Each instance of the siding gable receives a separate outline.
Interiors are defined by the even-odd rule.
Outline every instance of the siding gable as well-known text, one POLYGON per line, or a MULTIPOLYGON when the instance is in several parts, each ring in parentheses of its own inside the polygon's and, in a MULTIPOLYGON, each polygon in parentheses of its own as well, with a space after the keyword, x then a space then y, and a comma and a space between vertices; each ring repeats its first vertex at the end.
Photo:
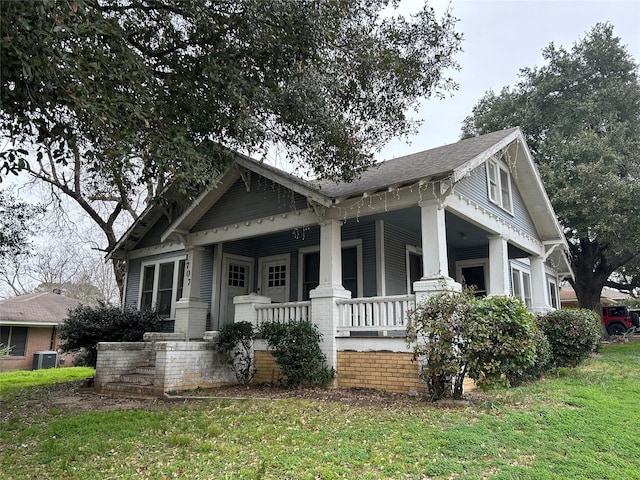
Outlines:
POLYGON ((249 219, 262 217, 304 209, 308 207, 307 201, 305 197, 281 185, 252 172, 250 177, 249 192, 244 181, 240 179, 233 184, 222 196, 211 209, 204 214, 196 223, 191 230, 192 233, 240 222, 249 219))
POLYGON ((538 233, 527 208, 514 180, 513 175, 510 175, 512 198, 512 203, 513 215, 504 210, 489 200, 488 194, 486 166, 484 163, 470 172, 470 175, 464 178, 457 183, 455 187, 456 192, 468 198, 499 218, 504 221, 514 225, 523 232, 535 238, 539 237, 538 233))

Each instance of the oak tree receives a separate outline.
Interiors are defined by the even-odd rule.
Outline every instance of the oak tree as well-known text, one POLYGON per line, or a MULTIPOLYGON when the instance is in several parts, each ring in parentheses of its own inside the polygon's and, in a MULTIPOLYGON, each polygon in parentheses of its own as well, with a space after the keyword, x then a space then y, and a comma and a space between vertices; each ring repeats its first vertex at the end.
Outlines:
POLYGON ((598 23, 569 50, 551 44, 543 51, 544 65, 521 69, 519 82, 514 87, 505 87, 500 93, 488 92, 479 101, 463 124, 463 136, 468 137, 512 126, 521 126, 560 222, 565 229, 575 280, 571 280, 581 307, 600 311, 600 294, 603 286, 608 285, 625 288, 620 279, 630 280, 633 284, 625 286, 628 290, 634 287, 633 275, 623 273, 637 270, 640 252, 640 86, 637 65, 608 23, 598 23), (615 271, 622 274, 612 277, 615 271))

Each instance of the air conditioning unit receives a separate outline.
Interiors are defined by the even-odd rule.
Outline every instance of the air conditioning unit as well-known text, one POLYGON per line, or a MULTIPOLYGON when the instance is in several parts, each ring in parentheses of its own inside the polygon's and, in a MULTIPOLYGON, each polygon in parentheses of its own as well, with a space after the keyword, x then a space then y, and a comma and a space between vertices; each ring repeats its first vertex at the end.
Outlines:
POLYGON ((39 351, 34 353, 33 363, 32 368, 34 370, 51 368, 55 368, 57 365, 57 351, 39 351))

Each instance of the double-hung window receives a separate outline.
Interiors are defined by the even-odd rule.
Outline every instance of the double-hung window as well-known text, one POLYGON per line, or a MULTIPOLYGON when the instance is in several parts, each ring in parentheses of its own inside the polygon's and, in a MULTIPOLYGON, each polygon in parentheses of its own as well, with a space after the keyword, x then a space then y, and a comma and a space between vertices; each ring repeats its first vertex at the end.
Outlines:
POLYGON ((185 268, 185 258, 175 259, 160 260, 155 262, 142 264, 142 272, 139 307, 141 310, 148 309, 154 309, 163 317, 170 318, 174 317, 176 301, 182 297, 185 268))
POLYGON ((488 196, 491 202, 496 204, 508 212, 512 212, 512 203, 511 182, 510 173, 506 167, 495 160, 491 159, 487 161, 487 170, 488 196))
POLYGON ((531 278, 529 273, 516 268, 512 266, 512 290, 513 296, 521 298, 523 300, 527 307, 531 307, 532 303, 531 290, 531 278))

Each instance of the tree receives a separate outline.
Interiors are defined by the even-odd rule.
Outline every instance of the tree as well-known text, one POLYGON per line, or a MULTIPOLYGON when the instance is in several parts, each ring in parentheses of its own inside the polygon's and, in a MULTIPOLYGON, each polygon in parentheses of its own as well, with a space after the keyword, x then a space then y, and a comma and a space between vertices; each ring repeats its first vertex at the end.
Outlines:
POLYGON ((35 205, 24 202, 17 199, 12 195, 4 191, 0 190, 0 265, 4 264, 11 255, 27 252, 30 246, 30 236, 34 233, 36 226, 36 222, 39 217, 44 211, 43 205, 35 205))
MULTIPOLYGON (((135 220, 141 207, 134 202, 140 186, 147 188, 147 203, 171 183, 182 196, 196 194, 223 170, 231 148, 264 157, 274 146, 282 147, 301 170, 318 176, 350 179, 373 162, 373 154, 392 138, 412 133, 418 124, 405 113, 423 98, 447 92, 456 87, 442 72, 457 67, 452 56, 460 50, 461 36, 454 31, 455 20, 448 11, 440 20, 429 6, 410 18, 381 15, 391 0, 293 2, 288 0, 221 2, 210 0, 172 1, 130 0, 24 1, 2 0, 0 33, 1 103, 0 130, 8 142, 0 157, 3 173, 26 168, 34 177, 75 200, 104 232, 107 251, 117 244, 116 223, 125 211, 135 220)), ((116 264, 115 274, 121 282, 123 272, 116 264)))
POLYGON ((551 44, 543 50, 544 66, 521 69, 519 83, 513 88, 506 87, 498 94, 487 92, 474 107, 472 115, 465 120, 462 131, 465 137, 518 125, 522 128, 560 222, 564 227, 570 250, 571 262, 576 277, 571 283, 576 293, 580 307, 600 311, 600 293, 604 285, 622 286, 611 279, 613 273, 632 266, 637 261, 640 250, 640 201, 640 88, 638 68, 609 24, 599 23, 569 50, 551 44))

